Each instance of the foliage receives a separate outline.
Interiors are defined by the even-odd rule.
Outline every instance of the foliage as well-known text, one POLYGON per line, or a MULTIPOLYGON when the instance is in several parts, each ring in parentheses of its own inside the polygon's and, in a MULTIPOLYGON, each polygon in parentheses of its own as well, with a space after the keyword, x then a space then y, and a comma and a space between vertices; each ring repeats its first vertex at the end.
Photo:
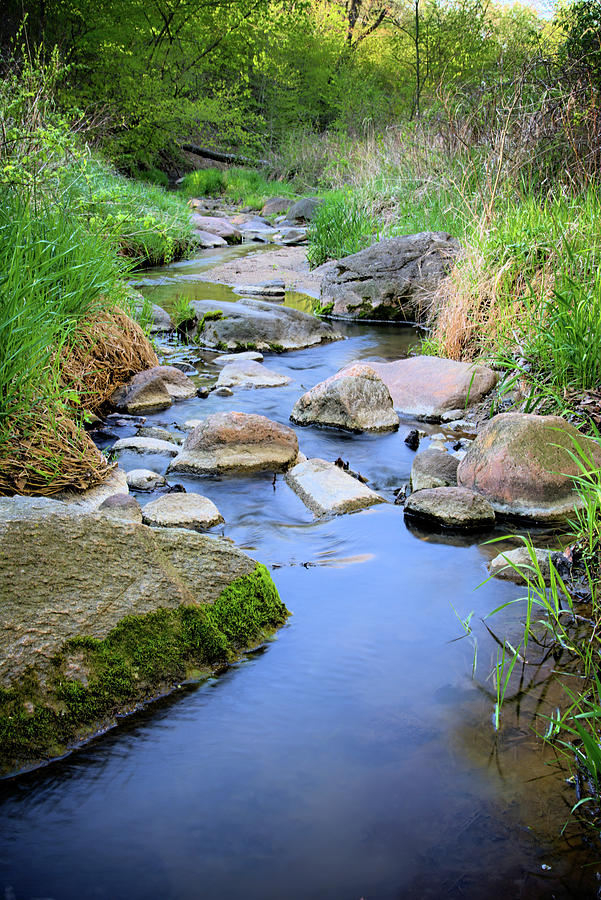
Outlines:
POLYGON ((239 203, 260 210, 268 198, 275 196, 293 197, 292 187, 285 182, 269 180, 262 172, 253 169, 233 167, 225 171, 213 168, 197 170, 186 175, 182 186, 183 192, 190 197, 210 197, 221 196, 234 203, 239 203))
POLYGON ((337 259, 357 252, 380 238, 378 220, 357 196, 347 191, 339 191, 326 195, 323 202, 316 212, 308 230, 309 246, 307 256, 311 267, 315 267, 330 259, 337 259))

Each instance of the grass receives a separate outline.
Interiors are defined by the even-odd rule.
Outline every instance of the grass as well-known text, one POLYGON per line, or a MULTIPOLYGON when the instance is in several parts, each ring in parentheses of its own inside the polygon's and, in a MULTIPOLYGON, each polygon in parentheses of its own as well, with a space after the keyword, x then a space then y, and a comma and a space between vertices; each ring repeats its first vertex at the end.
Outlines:
POLYGON ((284 182, 271 180, 258 170, 234 167, 224 171, 213 168, 198 170, 185 176, 182 189, 187 197, 223 197, 230 202, 244 205, 258 210, 262 208, 267 199, 276 196, 295 197, 292 186, 284 182))

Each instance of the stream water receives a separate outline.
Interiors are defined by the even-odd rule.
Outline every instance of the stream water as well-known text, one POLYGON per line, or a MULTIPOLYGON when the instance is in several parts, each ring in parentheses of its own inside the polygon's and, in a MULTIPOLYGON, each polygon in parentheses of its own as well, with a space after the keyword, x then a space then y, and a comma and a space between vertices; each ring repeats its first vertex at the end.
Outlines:
MULTIPOLYGON (((268 475, 249 478, 170 478, 213 499, 227 523, 216 529, 270 567, 281 596, 293 615, 275 638, 223 674, 154 704, 62 761, 0 786, 0 888, 6 900, 116 900, 216 900, 452 898, 595 897, 597 885, 589 851, 579 830, 572 825, 559 837, 576 797, 555 757, 531 731, 532 715, 554 709, 561 693, 547 671, 534 668, 512 681, 498 734, 491 725, 495 693, 490 676, 498 648, 479 618, 522 593, 513 583, 486 581, 486 561, 499 550, 482 543, 504 531, 467 537, 422 531, 405 523, 402 508, 391 503, 350 515, 316 521, 281 478, 268 475), (478 650, 473 678, 474 647, 458 620, 472 612, 478 650)), ((147 422, 170 426, 220 410, 255 411, 286 424, 295 398, 352 359, 397 358, 420 340, 410 329, 346 325, 346 341, 282 355, 266 354, 266 365, 293 378, 290 387, 235 391, 234 396, 189 400, 148 418, 147 422)), ((413 424, 407 420, 396 434, 368 436, 314 428, 297 429, 301 448, 307 456, 342 457, 388 499, 408 477, 414 455, 402 441, 413 424)), ((208 266, 249 249, 202 252, 195 260, 144 274, 142 289, 152 301, 168 306, 176 293, 228 302, 229 289, 197 281, 208 266)), ((214 382, 218 372, 212 354, 170 345, 166 361, 195 359, 201 384, 214 382)), ((166 470, 167 458, 121 454, 121 465, 166 470)), ((520 618, 517 604, 495 617, 494 629, 503 634, 520 618)), ((139 494, 142 505, 153 495, 139 494)))

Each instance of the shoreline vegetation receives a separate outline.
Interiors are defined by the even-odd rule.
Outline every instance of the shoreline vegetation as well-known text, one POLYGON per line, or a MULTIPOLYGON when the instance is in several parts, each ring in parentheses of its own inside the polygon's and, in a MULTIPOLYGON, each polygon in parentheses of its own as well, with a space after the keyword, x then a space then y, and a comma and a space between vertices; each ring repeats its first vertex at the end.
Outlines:
MULTIPOLYGON (((196 247, 188 197, 208 196, 255 211, 270 197, 318 196, 323 202, 309 228, 308 259, 311 267, 358 252, 384 238, 426 231, 445 231, 463 245, 455 267, 430 299, 425 352, 455 360, 485 362, 500 373, 499 408, 562 415, 590 434, 601 425, 601 270, 599 105, 601 97, 600 3, 575 0, 548 23, 521 6, 508 11, 475 2, 431 3, 422 6, 424 36, 412 36, 404 8, 380 18, 358 3, 356 19, 345 19, 343 8, 314 5, 270 19, 272 59, 259 41, 267 4, 235 5, 229 12, 197 5, 196 16, 170 23, 180 38, 195 28, 203 40, 227 23, 219 58, 199 69, 161 33, 132 28, 132 54, 109 59, 106 46, 126 46, 117 24, 90 30, 69 49, 55 39, 59 21, 38 22, 33 8, 27 28, 45 38, 37 50, 4 49, 4 81, 0 93, 0 279, 0 493, 54 494, 66 487, 83 489, 101 481, 109 467, 84 430, 87 414, 101 411, 110 392, 158 361, 148 335, 127 316, 137 314, 125 281, 135 267, 159 265, 185 257, 196 247), (191 168, 200 161, 179 149, 184 136, 267 158, 263 168, 191 168), (237 88, 223 73, 248 69, 237 36, 244 29, 258 63, 237 88), (150 39, 158 73, 142 77, 150 39), (199 82, 209 85, 200 107, 191 100, 199 82), (426 74, 416 87, 416 47, 426 74), (183 174, 181 191, 166 188, 183 174), (482 28, 465 27, 480 15, 482 28)), ((574 518, 566 565, 575 565, 573 580, 552 568, 550 588, 532 554, 524 635, 517 649, 503 639, 496 675, 498 719, 509 680, 526 662, 528 642, 535 639, 550 653, 563 653, 579 684, 567 689, 566 709, 550 721, 542 739, 553 741, 572 763, 580 793, 574 808, 598 829, 601 764, 600 604, 601 542, 601 475, 575 450, 583 508, 574 518), (577 582, 590 590, 584 608, 573 595, 577 582)), ((21 36, 19 13, 13 11, 15 36, 21 36)), ((96 13, 82 4, 77 21, 96 13)))

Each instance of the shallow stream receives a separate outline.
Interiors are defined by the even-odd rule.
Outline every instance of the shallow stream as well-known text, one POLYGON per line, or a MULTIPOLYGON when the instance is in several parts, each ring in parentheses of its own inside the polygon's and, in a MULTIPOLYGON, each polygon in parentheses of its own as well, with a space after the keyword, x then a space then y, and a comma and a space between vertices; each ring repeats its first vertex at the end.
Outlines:
MULTIPOLYGON (((532 669, 512 681, 498 735, 491 726, 495 694, 490 676, 498 648, 479 618, 524 592, 511 583, 487 580, 486 563, 500 548, 481 545, 504 530, 464 538, 407 527, 402 508, 391 503, 329 520, 316 520, 278 475, 249 478, 169 478, 212 498, 227 521, 217 529, 270 568, 282 598, 293 614, 274 639, 219 676, 150 706, 66 759, 0 786, 0 891, 6 900, 116 900, 218 900, 452 898, 595 897, 594 865, 577 828, 558 835, 575 800, 573 787, 530 727, 534 712, 550 713, 561 695, 547 671, 532 669), (459 622, 471 612, 479 650, 473 679, 474 646, 459 622)), ((266 365, 293 378, 291 386, 260 390, 236 390, 233 396, 189 400, 148 418, 146 423, 172 426, 220 410, 254 411, 286 424, 296 397, 353 359, 402 357, 420 338, 410 329, 346 325, 346 341, 282 355, 266 354, 266 365)), ((396 434, 370 437, 314 428, 297 429, 301 449, 308 457, 343 458, 388 499, 408 478, 414 455, 402 440, 415 424, 407 420, 396 434)), ((197 259, 143 275, 141 289, 152 301, 168 307, 176 294, 228 302, 229 289, 195 280, 210 265, 248 249, 202 252, 197 259)), ((169 345, 166 362, 195 359, 202 385, 214 382, 219 370, 211 362, 215 354, 169 345)), ((168 458, 122 454, 121 465, 165 471, 168 458)), ((514 605, 495 618, 494 629, 503 635, 520 616, 514 605)), ((286 301, 302 307, 305 301, 297 296, 286 301)), ((142 505, 154 495, 139 494, 142 505)))

